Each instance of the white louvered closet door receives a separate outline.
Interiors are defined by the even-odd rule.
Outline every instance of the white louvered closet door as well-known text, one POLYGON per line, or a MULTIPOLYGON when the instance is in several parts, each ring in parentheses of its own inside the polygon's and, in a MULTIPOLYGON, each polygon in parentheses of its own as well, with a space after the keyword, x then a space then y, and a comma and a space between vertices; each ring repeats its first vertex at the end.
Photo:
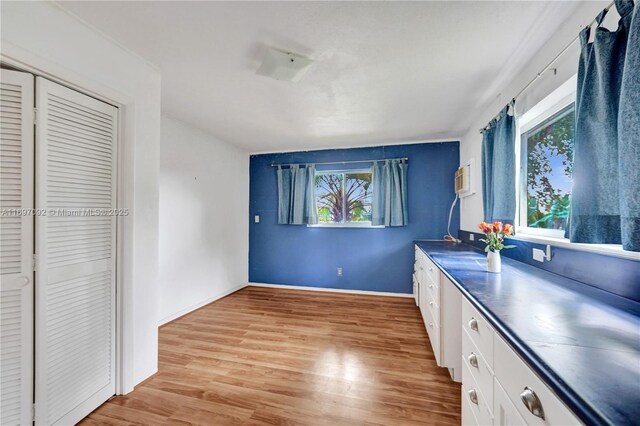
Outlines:
POLYGON ((116 208, 116 154, 117 108, 44 79, 36 77, 37 124, 36 129, 36 208, 48 210, 46 215, 36 217, 36 343, 35 382, 36 424, 56 424, 67 425, 76 423, 115 393, 115 254, 116 218, 108 211, 116 208), (102 215, 87 215, 88 210, 99 210, 102 215))
POLYGON ((33 378, 33 232, 34 221, 31 211, 34 207, 33 180, 34 131, 33 126, 33 103, 34 77, 30 74, 2 69, 0 77, 0 211, 0 312, 0 425, 32 424, 33 378))

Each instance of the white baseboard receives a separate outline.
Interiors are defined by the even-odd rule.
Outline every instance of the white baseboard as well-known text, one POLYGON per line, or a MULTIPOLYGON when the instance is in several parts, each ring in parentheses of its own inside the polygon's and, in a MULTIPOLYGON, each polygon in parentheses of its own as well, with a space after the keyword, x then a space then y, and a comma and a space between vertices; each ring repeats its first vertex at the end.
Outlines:
POLYGON ((403 293, 383 292, 359 290, 340 289, 320 287, 303 286, 299 286, 280 284, 273 284, 248 282, 247 286, 262 287, 278 288, 282 289, 299 290, 322 292, 326 292, 345 293, 366 295, 398 297, 412 298, 415 296, 410 293, 403 293))
POLYGON ((191 312, 215 301, 222 298, 243 288, 249 284, 242 284, 218 295, 207 299, 198 303, 181 310, 164 318, 159 321, 159 327, 191 312))
POLYGON ((281 284, 253 283, 249 283, 240 285, 220 294, 183 309, 160 320, 158 325, 161 326, 202 307, 226 296, 248 286, 277 288, 295 290, 301 290, 321 292, 331 292, 380 296, 414 298, 413 294, 407 293, 380 292, 374 291, 354 290, 304 286, 297 286, 281 284))

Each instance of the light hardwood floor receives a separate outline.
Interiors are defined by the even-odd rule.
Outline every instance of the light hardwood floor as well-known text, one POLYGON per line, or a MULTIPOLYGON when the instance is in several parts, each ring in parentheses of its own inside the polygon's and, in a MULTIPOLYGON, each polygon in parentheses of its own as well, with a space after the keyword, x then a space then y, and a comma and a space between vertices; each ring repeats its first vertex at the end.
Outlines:
POLYGON ((460 385, 451 380, 446 369, 437 367, 420 314, 412 299, 248 287, 163 326, 160 330, 159 372, 125 396, 117 397, 102 405, 80 424, 87 425, 108 424, 297 425, 427 425, 460 423, 460 385))

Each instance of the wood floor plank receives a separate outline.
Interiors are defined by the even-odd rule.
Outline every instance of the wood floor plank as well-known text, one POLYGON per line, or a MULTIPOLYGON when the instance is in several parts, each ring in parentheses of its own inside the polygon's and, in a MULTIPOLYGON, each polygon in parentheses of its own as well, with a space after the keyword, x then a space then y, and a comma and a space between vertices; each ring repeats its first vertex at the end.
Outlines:
POLYGON ((460 425, 460 385, 451 380, 446 369, 437 367, 420 314, 412 299, 252 287, 248 287, 161 327, 159 335, 159 372, 129 394, 108 401, 83 420, 82 425, 293 425, 369 425, 460 425))

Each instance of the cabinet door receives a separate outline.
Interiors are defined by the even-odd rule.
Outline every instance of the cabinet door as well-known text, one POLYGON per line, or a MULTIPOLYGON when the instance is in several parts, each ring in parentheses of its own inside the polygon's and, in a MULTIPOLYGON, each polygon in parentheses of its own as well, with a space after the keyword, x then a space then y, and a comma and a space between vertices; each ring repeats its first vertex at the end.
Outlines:
POLYGON ((553 392, 516 353, 505 340, 496 334, 494 338, 494 354, 495 376, 499 381, 502 387, 522 417, 530 425, 536 426, 557 425, 575 425, 580 423, 573 413, 569 410, 553 392), (521 399, 526 396, 536 405, 536 409, 530 410, 521 399))
POLYGON ((454 284, 449 279, 442 275, 440 279, 441 290, 441 303, 440 308, 442 341, 443 365, 453 370, 453 377, 455 381, 461 381, 461 370, 462 364, 461 360, 462 348, 462 327, 461 323, 462 313, 462 296, 460 292, 454 284))
POLYGON ((513 426, 526 425, 526 423, 508 397, 506 393, 496 378, 494 380, 494 424, 501 426, 513 426))
POLYGON ((33 379, 33 242, 34 219, 31 211, 34 207, 33 192, 33 157, 34 153, 33 108, 34 77, 30 74, 2 69, 0 83, 0 204, 2 211, 0 220, 0 425, 28 424, 32 423, 33 379))
POLYGON ((115 207, 117 108, 39 77, 36 81, 36 103, 38 108, 36 148, 36 207, 48 210, 46 215, 36 217, 36 251, 37 257, 35 394, 36 398, 36 424, 75 424, 115 393, 115 253, 116 217, 112 214, 115 207))

